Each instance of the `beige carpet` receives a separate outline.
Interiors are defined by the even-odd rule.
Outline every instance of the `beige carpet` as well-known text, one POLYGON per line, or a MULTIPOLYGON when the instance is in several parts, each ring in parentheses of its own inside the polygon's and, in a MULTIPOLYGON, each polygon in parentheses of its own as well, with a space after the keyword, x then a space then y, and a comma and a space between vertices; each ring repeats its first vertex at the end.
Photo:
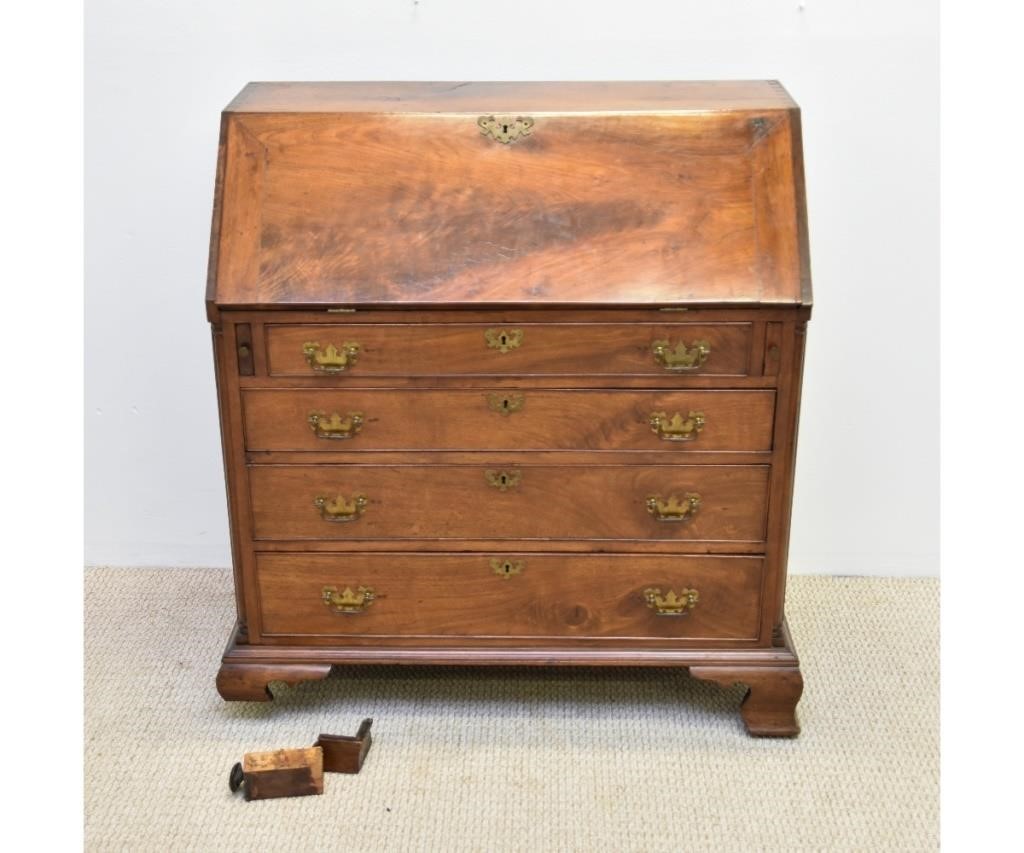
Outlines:
POLYGON ((338 670, 326 681, 279 689, 274 704, 224 703, 213 689, 217 663, 232 620, 230 575, 224 570, 93 569, 86 572, 86 841, 88 850, 313 851, 826 851, 936 850, 938 839, 938 581, 796 577, 790 579, 789 620, 802 660, 806 688, 799 710, 804 733, 794 741, 748 739, 735 712, 744 692, 689 680, 682 671, 374 668, 338 670), (352 735, 363 716, 373 716, 374 745, 361 775, 327 777, 324 796, 248 803, 228 792, 227 772, 245 751, 310 745, 320 731, 352 735))

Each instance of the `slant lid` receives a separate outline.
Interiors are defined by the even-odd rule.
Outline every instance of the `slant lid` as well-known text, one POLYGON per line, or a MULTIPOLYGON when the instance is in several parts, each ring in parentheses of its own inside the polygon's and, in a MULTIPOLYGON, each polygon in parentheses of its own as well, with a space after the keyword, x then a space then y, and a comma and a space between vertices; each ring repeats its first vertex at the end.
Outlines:
POLYGON ((516 306, 806 304, 810 302, 798 109, 779 83, 746 83, 249 83, 224 113, 211 257, 209 301, 222 308, 328 306, 516 306))

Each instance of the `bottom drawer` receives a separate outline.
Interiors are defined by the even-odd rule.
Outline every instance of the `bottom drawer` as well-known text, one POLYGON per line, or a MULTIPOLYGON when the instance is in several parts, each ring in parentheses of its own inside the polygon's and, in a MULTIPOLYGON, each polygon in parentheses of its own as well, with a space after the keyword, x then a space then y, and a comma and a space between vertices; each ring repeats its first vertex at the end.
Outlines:
POLYGON ((358 637, 621 638, 750 641, 758 636, 763 564, 762 557, 504 553, 500 554, 420 554, 398 553, 350 554, 263 553, 256 555, 263 637, 358 637))

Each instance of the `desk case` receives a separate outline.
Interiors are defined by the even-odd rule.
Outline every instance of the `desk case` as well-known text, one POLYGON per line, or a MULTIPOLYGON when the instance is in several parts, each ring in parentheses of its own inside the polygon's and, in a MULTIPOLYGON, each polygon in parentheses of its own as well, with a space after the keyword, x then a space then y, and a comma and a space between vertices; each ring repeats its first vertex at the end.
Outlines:
POLYGON ((365 663, 685 666, 693 677, 751 688, 740 711, 750 733, 794 736, 802 680, 783 610, 802 361, 811 302, 798 108, 775 82, 633 83, 274 83, 247 85, 222 116, 207 302, 213 335, 229 505, 238 617, 216 683, 225 700, 268 700, 268 683, 324 678, 333 664, 365 663))

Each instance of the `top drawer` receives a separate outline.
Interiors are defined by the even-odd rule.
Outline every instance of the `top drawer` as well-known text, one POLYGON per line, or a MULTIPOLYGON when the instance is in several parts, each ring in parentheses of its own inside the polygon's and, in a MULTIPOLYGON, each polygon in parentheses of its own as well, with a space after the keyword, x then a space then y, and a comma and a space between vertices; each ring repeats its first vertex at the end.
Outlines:
POLYGON ((516 323, 501 325, 471 324, 345 324, 268 325, 267 332, 268 369, 271 376, 305 377, 388 376, 481 375, 485 376, 574 375, 717 375, 744 376, 749 371, 752 323, 633 323, 556 324, 516 323))

